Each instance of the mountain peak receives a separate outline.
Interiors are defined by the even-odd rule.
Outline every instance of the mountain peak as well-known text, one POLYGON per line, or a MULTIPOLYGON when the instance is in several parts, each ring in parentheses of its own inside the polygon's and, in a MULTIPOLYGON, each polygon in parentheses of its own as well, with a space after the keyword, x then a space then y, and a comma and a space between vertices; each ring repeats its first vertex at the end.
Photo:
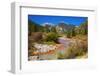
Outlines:
POLYGON ((46 23, 41 24, 44 26, 55 26, 53 25, 55 24, 51 23, 46 22, 46 23))

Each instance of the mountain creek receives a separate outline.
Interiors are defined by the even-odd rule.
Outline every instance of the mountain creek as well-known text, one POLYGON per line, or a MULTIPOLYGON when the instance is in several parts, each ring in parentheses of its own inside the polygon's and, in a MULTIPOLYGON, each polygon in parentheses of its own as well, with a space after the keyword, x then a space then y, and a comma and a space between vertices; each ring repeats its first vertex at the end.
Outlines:
POLYGON ((68 38, 64 37, 59 37, 58 40, 59 44, 56 44, 52 46, 53 45, 41 44, 35 44, 35 46, 38 50, 37 51, 42 53, 40 54, 36 56, 37 55, 33 56, 31 56, 33 57, 29 59, 33 60, 48 60, 49 58, 49 60, 53 59, 57 59, 57 55, 56 57, 57 53, 61 53, 64 54, 65 53, 67 48, 71 42, 72 40, 68 38), (52 53, 50 51, 51 49, 52 53), (34 59, 34 58, 35 58, 36 59, 34 59))

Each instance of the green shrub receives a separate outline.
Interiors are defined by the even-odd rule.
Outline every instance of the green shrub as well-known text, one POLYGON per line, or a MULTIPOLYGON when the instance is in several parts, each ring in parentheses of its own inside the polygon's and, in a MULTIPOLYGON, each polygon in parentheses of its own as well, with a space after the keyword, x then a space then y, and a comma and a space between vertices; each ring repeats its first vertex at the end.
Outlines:
POLYGON ((50 41, 58 42, 57 41, 59 36, 55 33, 51 32, 49 33, 48 33, 45 39, 45 41, 49 42, 50 41))
POLYGON ((60 59, 65 59, 66 58, 64 53, 59 52, 58 54, 57 52, 57 58, 60 59))

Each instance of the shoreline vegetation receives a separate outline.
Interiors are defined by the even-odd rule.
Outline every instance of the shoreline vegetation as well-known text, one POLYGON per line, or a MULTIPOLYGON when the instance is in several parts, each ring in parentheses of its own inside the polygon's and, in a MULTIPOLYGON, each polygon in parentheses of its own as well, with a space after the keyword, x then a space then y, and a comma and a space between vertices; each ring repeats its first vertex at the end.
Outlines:
POLYGON ((32 21, 28 19, 28 59, 29 61, 36 60, 49 60, 66 59, 77 59, 88 58, 88 22, 87 20, 79 25, 79 26, 68 24, 61 22, 63 23, 57 23, 59 24, 54 26, 50 24, 41 25, 32 21))

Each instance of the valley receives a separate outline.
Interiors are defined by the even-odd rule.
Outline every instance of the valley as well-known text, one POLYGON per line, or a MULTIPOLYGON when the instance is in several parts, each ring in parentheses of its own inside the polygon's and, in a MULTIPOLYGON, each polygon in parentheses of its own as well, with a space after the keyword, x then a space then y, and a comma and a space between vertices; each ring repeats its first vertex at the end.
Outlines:
POLYGON ((57 24, 56 25, 52 23, 47 23, 39 24, 33 21, 29 20, 28 21, 28 59, 29 61, 38 60, 48 60, 65 59, 75 59, 88 58, 88 22, 86 21, 82 23, 78 26, 77 25, 69 24, 64 22, 60 22, 57 24))

